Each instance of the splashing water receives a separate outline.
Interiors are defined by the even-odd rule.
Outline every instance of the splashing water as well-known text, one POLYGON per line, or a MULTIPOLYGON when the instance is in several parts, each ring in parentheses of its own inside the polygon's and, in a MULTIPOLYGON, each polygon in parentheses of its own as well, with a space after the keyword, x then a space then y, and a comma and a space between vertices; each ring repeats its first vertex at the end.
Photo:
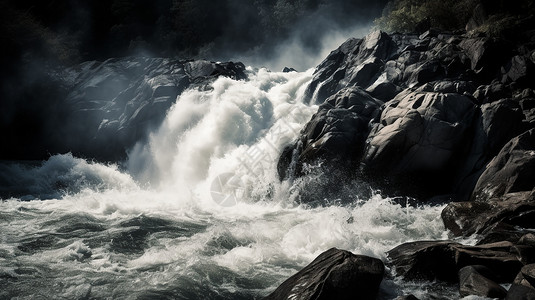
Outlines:
MULTIPOLYGON (((331 246, 385 259, 385 252, 404 242, 425 239, 441 239, 447 236, 440 217, 441 206, 404 207, 376 193, 368 199, 359 199, 346 206, 335 205, 311 208, 294 201, 294 194, 300 192, 289 182, 279 182, 276 172, 276 162, 283 147, 295 140, 303 126, 318 108, 301 103, 303 90, 311 79, 312 70, 301 73, 278 73, 248 68, 249 81, 237 81, 226 78, 218 78, 209 90, 191 89, 179 96, 159 129, 132 149, 124 168, 91 162, 66 154, 53 156, 43 164, 2 163, 1 168, 2 193, 11 192, 11 197, 0 202, 0 298, 84 298, 144 299, 149 298, 190 299, 251 299, 267 295, 279 284, 331 246)), ((393 290, 399 288, 392 283, 382 288, 393 290)))

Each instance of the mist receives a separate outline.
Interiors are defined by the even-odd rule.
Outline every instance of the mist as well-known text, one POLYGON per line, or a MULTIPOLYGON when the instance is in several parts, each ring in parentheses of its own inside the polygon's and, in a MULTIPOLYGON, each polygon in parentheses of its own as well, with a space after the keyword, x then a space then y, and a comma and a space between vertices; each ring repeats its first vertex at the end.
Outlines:
MULTIPOLYGON (((0 159, 45 159, 56 153, 64 153, 80 147, 92 147, 96 151, 103 152, 100 144, 89 145, 84 139, 93 137, 99 122, 110 117, 98 115, 97 109, 87 120, 76 117, 71 110, 79 104, 69 103, 68 97, 75 81, 72 77, 89 61, 105 61, 110 58, 133 57, 163 57, 173 59, 205 59, 209 61, 227 61, 242 62, 253 67, 265 67, 273 71, 281 71, 285 66, 301 71, 313 68, 344 41, 351 37, 362 37, 368 32, 386 1, 308 0, 293 1, 283 0, 258 0, 254 1, 228 0, 223 1, 193 0, 114 1, 106 2, 83 0, 36 1, 30 0, 12 1, 0 1, 0 36, 5 52, 0 58, 0 130, 4 133, 3 144, 11 146, 0 148, 0 159)), ((140 78, 142 69, 130 74, 116 74, 118 80, 122 82, 121 76, 128 78, 140 78)), ((118 96, 112 93, 95 100, 106 101, 118 96)), ((111 154, 119 150, 108 142, 105 146, 111 154)), ((106 141, 118 140, 110 137, 106 141)), ((82 151, 74 154, 83 155, 82 151)))
MULTIPOLYGON (((350 37, 360 38, 366 35, 373 26, 373 20, 379 16, 386 1, 371 2, 335 0, 337 1, 319 1, 311 8, 299 7, 304 10, 299 14, 293 12, 293 19, 288 23, 283 23, 274 28, 267 26, 255 29, 259 22, 268 22, 264 20, 251 20, 249 15, 238 14, 232 18, 232 22, 225 27, 222 35, 199 50, 199 57, 216 59, 221 61, 234 60, 256 67, 265 67, 273 71, 279 71, 286 67, 294 68, 300 72, 316 66, 333 50, 350 37), (261 33, 261 38, 252 35, 261 33)), ((300 3, 315 2, 313 1, 302 1, 294 2, 293 6, 287 1, 277 1, 277 3, 288 3, 285 10, 282 14, 292 15, 292 8, 296 10, 300 3)), ((229 6, 240 7, 240 1, 229 1, 229 6)), ((278 16, 275 11, 273 15, 278 16)))

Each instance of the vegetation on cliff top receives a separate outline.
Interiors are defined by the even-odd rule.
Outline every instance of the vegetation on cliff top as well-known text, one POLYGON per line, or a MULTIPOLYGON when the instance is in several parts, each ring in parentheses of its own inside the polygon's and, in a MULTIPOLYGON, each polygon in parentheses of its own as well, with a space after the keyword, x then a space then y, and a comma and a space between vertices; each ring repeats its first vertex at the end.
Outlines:
POLYGON ((405 33, 425 31, 430 28, 450 31, 461 30, 474 30, 490 36, 506 36, 514 30, 520 28, 529 18, 533 23, 533 16, 535 12, 535 4, 530 0, 514 0, 510 1, 500 0, 491 0, 487 1, 473 0, 391 0, 384 9, 382 16, 376 19, 375 23, 378 28, 387 32, 400 32, 405 33))

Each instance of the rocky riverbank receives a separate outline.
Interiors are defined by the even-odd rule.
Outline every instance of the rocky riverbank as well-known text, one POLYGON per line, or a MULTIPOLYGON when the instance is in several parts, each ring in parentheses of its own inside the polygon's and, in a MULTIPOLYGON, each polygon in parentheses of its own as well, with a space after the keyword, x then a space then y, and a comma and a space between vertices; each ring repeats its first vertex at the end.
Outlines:
MULTIPOLYGON (((454 241, 421 241, 404 244, 389 251, 387 264, 395 275, 410 281, 429 281, 436 280, 459 284, 460 296, 475 295, 494 298, 532 299, 535 294, 532 271, 535 258, 535 238, 531 232, 535 229, 535 36, 532 31, 517 32, 513 39, 494 38, 472 32, 442 32, 432 29, 422 34, 389 34, 376 30, 362 39, 350 39, 335 50, 316 68, 313 79, 307 90, 307 101, 319 104, 319 109, 301 132, 299 139, 285 149, 279 159, 278 168, 280 180, 294 179, 310 172, 310 165, 319 165, 328 185, 322 192, 332 194, 357 181, 365 181, 389 196, 414 196, 414 203, 448 203, 441 215, 445 226, 451 233, 451 238, 474 236, 478 241, 476 246, 463 245, 454 241), (512 284, 508 291, 498 284, 512 284)), ((321 205, 322 196, 314 192, 301 198, 305 202, 321 205)), ((310 286, 311 276, 298 286, 310 286)), ((290 289, 292 279, 283 284, 285 290, 290 289)), ((367 268, 361 262, 351 268, 367 268)), ((376 291, 377 285, 369 285, 369 291, 376 291)), ((531 29, 532 20, 527 20, 525 25, 531 29)), ((351 297, 360 299, 360 290, 351 297)), ((304 296, 296 299, 317 299, 304 296)), ((335 293, 325 297, 338 297, 335 293)))

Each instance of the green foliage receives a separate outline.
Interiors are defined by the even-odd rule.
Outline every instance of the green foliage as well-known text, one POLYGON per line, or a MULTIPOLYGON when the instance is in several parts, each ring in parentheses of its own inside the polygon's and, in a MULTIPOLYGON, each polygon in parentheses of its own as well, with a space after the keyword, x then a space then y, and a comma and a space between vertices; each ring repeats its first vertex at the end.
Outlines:
POLYGON ((437 28, 444 30, 454 30, 463 28, 470 17, 473 9, 476 4, 476 0, 395 0, 387 5, 381 17, 375 20, 376 25, 381 29, 390 32, 398 31, 401 32, 412 32, 416 30, 417 26, 423 22, 428 22, 430 27, 437 28))
POLYGON ((535 15, 535 5, 533 0, 430 0, 392 0, 386 6, 381 17, 374 21, 378 28, 388 32, 418 32, 419 26, 436 28, 444 30, 454 30, 465 29, 467 23, 474 14, 474 10, 477 6, 480 20, 476 32, 482 32, 489 36, 504 37, 522 29, 528 19, 535 15))

